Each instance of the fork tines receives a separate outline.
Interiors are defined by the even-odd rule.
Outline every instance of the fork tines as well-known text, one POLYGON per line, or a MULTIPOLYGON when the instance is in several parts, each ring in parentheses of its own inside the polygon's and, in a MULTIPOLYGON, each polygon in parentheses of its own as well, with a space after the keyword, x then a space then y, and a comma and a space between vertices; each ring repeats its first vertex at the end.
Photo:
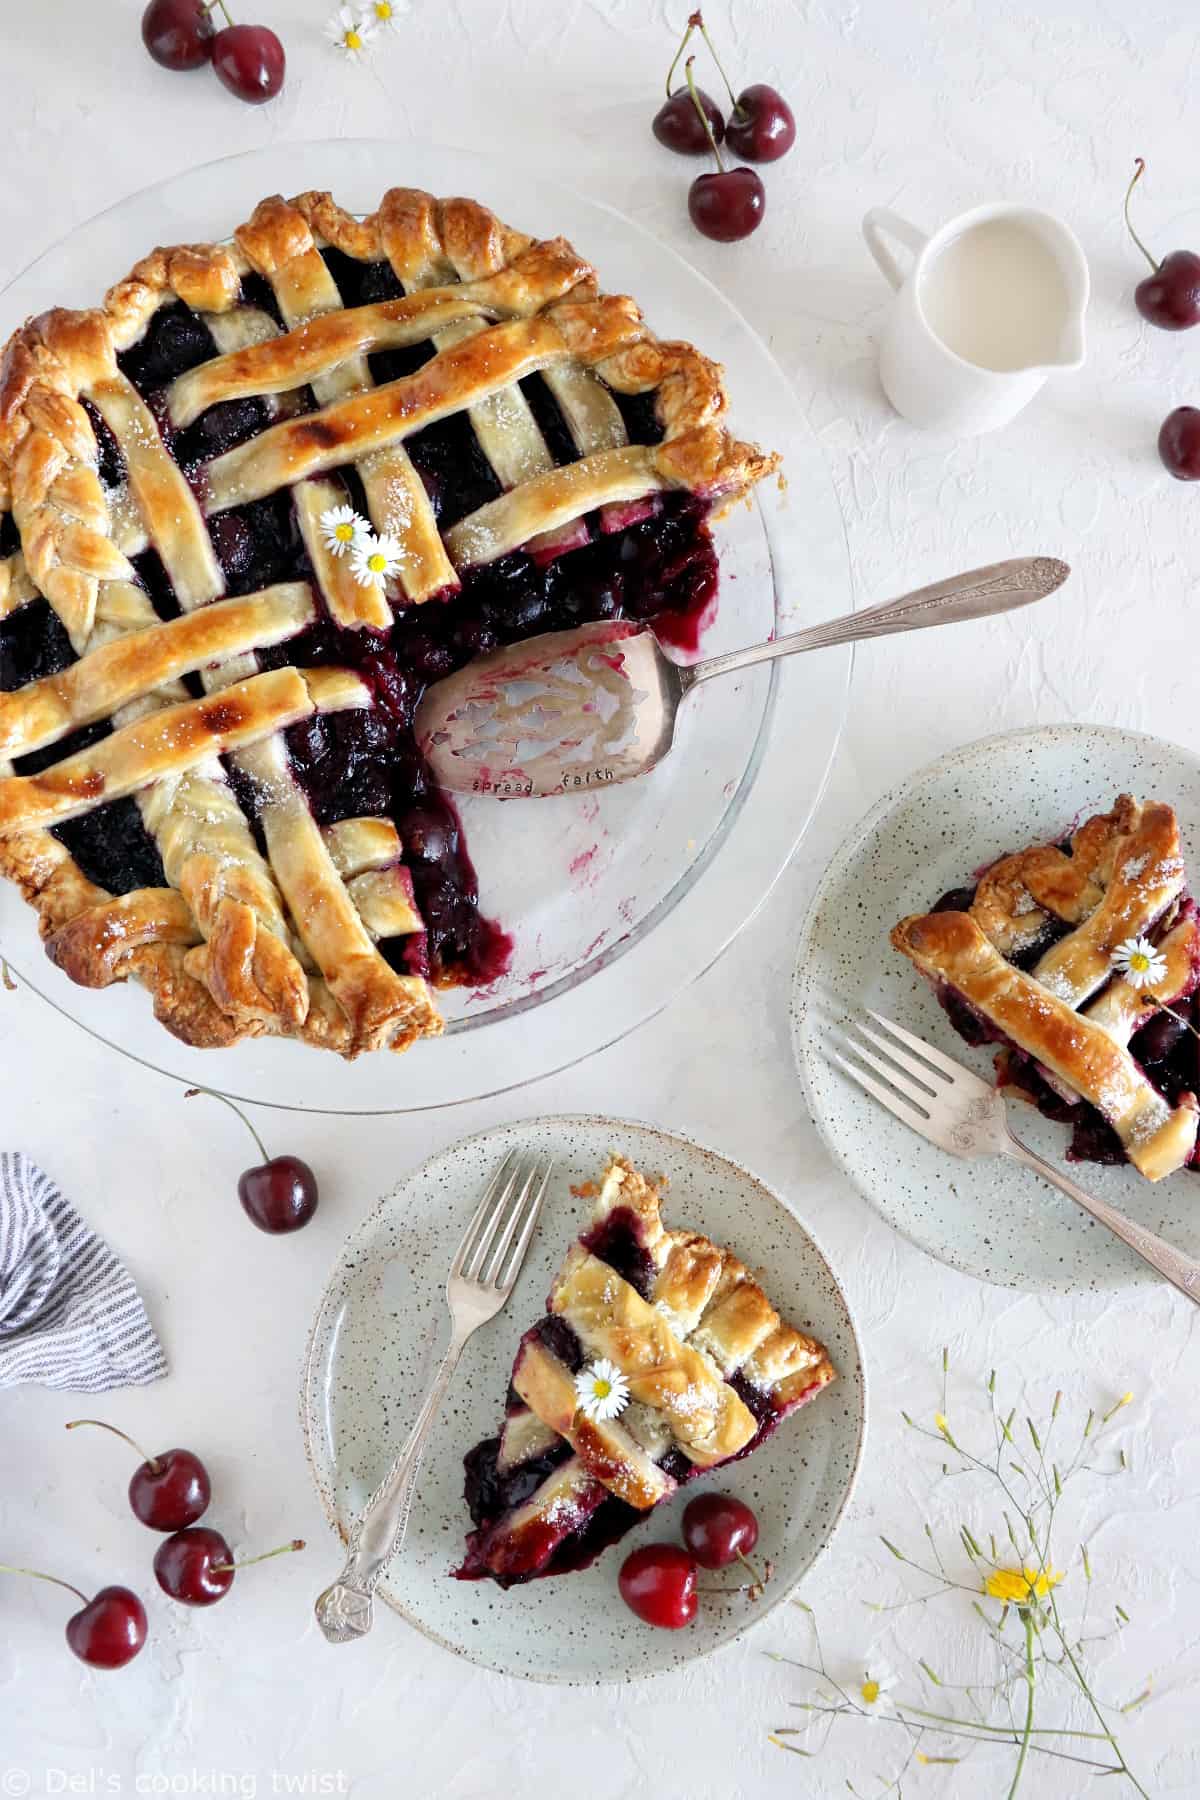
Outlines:
POLYGON ((514 1150, 506 1156, 490 1182, 462 1240, 450 1270, 450 1280, 458 1278, 503 1292, 515 1282, 536 1225, 553 1169, 553 1160, 523 1157, 514 1150))
POLYGON ((832 1059, 853 1080, 902 1121, 925 1136, 935 1136, 933 1116, 939 1101, 948 1098, 951 1089, 991 1094, 988 1084, 958 1063, 901 1026, 868 1008, 866 1014, 884 1030, 876 1030, 859 1018, 842 1020, 847 1047, 859 1061, 853 1063, 836 1049, 830 1051, 832 1059), (884 1078, 882 1083, 866 1072, 864 1064, 884 1078))

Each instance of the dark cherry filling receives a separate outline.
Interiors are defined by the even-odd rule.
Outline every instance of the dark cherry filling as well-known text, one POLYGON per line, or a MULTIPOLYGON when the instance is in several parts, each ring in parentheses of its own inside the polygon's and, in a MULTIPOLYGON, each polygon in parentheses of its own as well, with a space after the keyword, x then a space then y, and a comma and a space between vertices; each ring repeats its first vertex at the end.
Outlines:
POLYGON ((141 395, 147 397, 190 369, 214 358, 218 352, 210 331, 201 318, 181 301, 173 305, 161 307, 153 314, 142 338, 117 358, 119 368, 141 395))
POLYGON ((255 273, 248 273, 242 277, 239 297, 241 304, 265 313, 282 329, 283 325, 282 315, 274 292, 269 282, 263 277, 255 273))
MULTIPOLYGON (((504 972, 512 940, 479 912, 477 882, 453 804, 436 791, 414 743, 412 719, 425 687, 500 644, 609 617, 653 621, 660 637, 693 648, 715 602, 718 563, 707 525, 708 504, 687 495, 668 495, 645 518, 607 534, 598 516, 587 521, 591 541, 545 563, 520 550, 466 575, 459 590, 422 606, 401 608, 388 634, 342 631, 326 616, 295 640, 260 654, 260 666, 340 664, 358 669, 377 701, 374 709, 313 718, 287 734, 295 771, 321 824, 365 814, 394 818, 426 933, 380 946, 392 964, 442 983, 486 983, 504 972)), ((258 434, 271 420, 271 407, 254 396, 217 404, 180 432, 166 422, 164 390, 174 378, 218 354, 204 321, 179 302, 155 312, 141 341, 117 358, 121 369, 150 405, 177 460, 192 480, 206 462, 258 434)), ((313 575, 288 489, 209 519, 209 533, 231 597, 313 575)), ((464 412, 419 431, 406 442, 443 530, 502 492, 464 412)), ((108 805, 58 830, 90 877, 114 893, 163 882, 161 862, 131 800, 108 805)), ((0 622, 0 688, 16 687, 67 666, 75 657, 52 608, 39 599, 0 622)), ((347 306, 395 298, 403 291, 388 263, 364 264, 330 248, 321 252, 347 306)), ((570 462, 578 453, 547 383, 535 374, 521 387, 556 460, 570 462)), ((134 558, 137 574, 161 618, 175 617, 179 606, 158 555, 151 549, 134 558)), ((614 396, 633 442, 652 443, 662 438, 652 395, 614 396)), ((370 356, 371 374, 378 383, 411 373, 435 353, 429 343, 370 356)), ((98 446, 101 478, 112 487, 126 478, 122 454, 97 411, 88 407, 98 446)), ((283 323, 268 283, 250 274, 242 282, 242 300, 283 323)), ((354 470, 338 471, 357 510, 366 512, 365 494, 354 470)), ((229 769, 240 799, 255 823, 255 794, 229 769)), ((0 547, 17 545, 8 515, 0 517, 0 547)))
POLYGON ((125 481, 126 469, 123 455, 111 431, 94 405, 85 399, 82 404, 91 424, 96 439, 98 455, 98 472, 101 482, 108 488, 117 487, 125 481))
POLYGON ((10 691, 62 670, 76 660, 67 633, 47 600, 40 596, 17 609, 0 623, 0 690, 10 691))
POLYGON ((20 537, 15 520, 10 512, 0 513, 0 557, 7 558, 20 549, 20 537))
POLYGON ((615 1209, 603 1220, 582 1236, 581 1241, 586 1249, 599 1260, 611 1267, 648 1303, 653 1290, 654 1266, 652 1259, 637 1236, 635 1217, 629 1209, 621 1207, 615 1209))
MULTIPOLYGON (((1048 1118, 1071 1128, 1068 1160, 1113 1165, 1128 1161, 1121 1139, 1100 1111, 1086 1101, 1068 1102, 1045 1080, 1034 1060, 1012 1042, 951 986, 939 985, 937 999, 959 1035, 971 1046, 1002 1045, 996 1061, 998 1084, 1016 1090, 1048 1118)), ((1186 1025, 1200 1026, 1198 996, 1173 1002, 1171 1010, 1156 1012, 1130 1040, 1129 1051, 1153 1084, 1173 1106, 1184 1093, 1200 1093, 1200 1043, 1186 1025)), ((1052 921, 1033 944, 1009 960, 1028 973, 1049 947, 1073 928, 1067 921, 1052 921)), ((952 890, 937 902, 931 911, 968 911, 977 889, 968 887, 952 890)), ((1069 855, 1070 842, 1059 847, 1069 855)))

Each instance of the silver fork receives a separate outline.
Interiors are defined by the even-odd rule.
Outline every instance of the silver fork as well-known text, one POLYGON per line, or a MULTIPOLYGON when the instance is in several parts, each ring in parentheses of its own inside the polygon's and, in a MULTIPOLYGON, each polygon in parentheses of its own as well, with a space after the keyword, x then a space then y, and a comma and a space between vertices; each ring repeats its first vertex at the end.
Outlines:
POLYGON ((337 1581, 317 1598, 314 1612, 328 1641, 339 1644, 364 1636, 372 1629, 373 1592, 386 1566, 403 1544, 428 1433, 437 1415, 467 1340, 476 1329, 496 1315, 508 1300, 530 1245, 554 1163, 521 1157, 512 1151, 495 1172, 451 1264, 446 1291, 451 1320, 450 1342, 406 1443, 356 1522, 350 1538, 347 1560, 337 1581))
POLYGON ((1105 1202, 1094 1197, 1013 1135, 1008 1126, 1004 1094, 980 1077, 913 1034, 868 1008, 866 1013, 883 1029, 882 1033, 859 1020, 845 1021, 848 1046, 858 1058, 885 1078, 888 1087, 834 1049, 828 1052, 840 1068, 893 1114, 931 1142, 961 1157, 1005 1156, 1025 1165, 1070 1198, 1195 1303, 1200 1305, 1200 1263, 1135 1223, 1105 1202))

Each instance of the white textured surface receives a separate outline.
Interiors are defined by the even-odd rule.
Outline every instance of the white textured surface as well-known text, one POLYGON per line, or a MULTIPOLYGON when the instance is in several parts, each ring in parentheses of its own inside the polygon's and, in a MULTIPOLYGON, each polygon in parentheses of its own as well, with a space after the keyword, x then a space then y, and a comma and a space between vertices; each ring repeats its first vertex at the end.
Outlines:
MULTIPOLYGON (((592 1797, 835 1794, 889 1767, 886 1736, 850 1731, 816 1764, 787 1759, 765 1739, 802 1679, 762 1653, 802 1654, 803 1617, 779 1618, 705 1667, 621 1694, 543 1691, 471 1670, 385 1617, 368 1648, 328 1651, 308 1621, 308 1598, 333 1564, 294 1422, 302 1334, 337 1246, 380 1189, 432 1147, 493 1121, 564 1108, 641 1115, 720 1145, 787 1192, 830 1254, 856 1308, 873 1376, 867 1471, 851 1518, 806 1589, 842 1673, 895 1640, 946 1670, 966 1669, 976 1642, 968 1612, 871 1614, 861 1602, 900 1596, 879 1532, 914 1543, 922 1514, 956 1518, 962 1487, 939 1489, 895 1417, 899 1406, 930 1413, 943 1341, 966 1370, 1024 1372, 1041 1403, 1060 1385, 1081 1405, 1136 1390, 1125 1438, 1133 1473, 1084 1492, 1084 1520, 1107 1599, 1122 1598, 1134 1622, 1119 1647, 1097 1646, 1104 1695, 1125 1700, 1153 1677, 1157 1699, 1124 1722, 1122 1741, 1155 1793, 1200 1794, 1195 1728, 1198 1448, 1187 1427, 1194 1401, 1193 1316, 1171 1292, 1069 1302, 990 1290, 929 1262, 891 1235, 833 1172, 805 1116, 790 1063, 786 1009, 791 943, 817 872, 850 823, 889 782, 946 748, 990 729, 1075 716, 1151 728, 1199 748, 1190 642, 1200 557, 1194 494, 1163 477, 1152 444, 1162 414, 1188 397, 1195 342, 1146 330, 1130 302, 1140 263, 1120 233, 1120 195, 1135 151, 1151 158, 1142 222, 1160 252, 1200 240, 1200 212, 1175 198, 1194 166, 1195 19, 1189 0, 1038 0, 875 0, 731 5, 721 33, 735 78, 779 80, 801 120, 798 149, 767 175, 770 215, 756 239, 723 249, 691 236, 683 209, 689 167, 653 145, 647 124, 684 5, 424 2, 367 70, 342 69, 319 41, 320 0, 267 0, 241 8, 281 27, 292 61, 287 93, 268 110, 242 108, 205 76, 170 77, 144 60, 130 0, 0 0, 5 102, 0 277, 116 195, 220 153, 278 139, 347 134, 430 135, 538 163, 652 225, 720 283, 771 341, 822 438, 841 488, 862 602, 1012 550, 1066 553, 1078 571, 1067 592, 1037 615, 862 651, 845 747, 817 827, 771 903, 715 971, 629 1042, 524 1095, 418 1121, 265 1123, 272 1144, 310 1157, 324 1179, 323 1211, 298 1240, 274 1244, 244 1225, 233 1191, 248 1148, 236 1121, 69 1033, 30 996, 0 994, 1 1136, 41 1159, 129 1261, 160 1324, 174 1373, 154 1390, 115 1397, 106 1410, 159 1447, 182 1440, 206 1454, 216 1479, 213 1519, 247 1547, 307 1534, 310 1553, 247 1575, 215 1613, 190 1615, 152 1601, 156 1646, 122 1676, 93 1678, 67 1655, 55 1591, 5 1580, 0 1648, 0 1764, 30 1772, 30 1793, 67 1791, 63 1770, 91 1780, 85 1793, 318 1791, 473 1799, 544 1788, 592 1797), (888 415, 874 385, 871 345, 883 291, 856 233, 863 207, 882 201, 930 224, 979 199, 1023 196, 1064 213, 1084 242, 1094 274, 1090 361, 999 438, 958 445, 922 439, 888 415)), ((60 1433, 71 1401, 28 1390, 0 1401, 0 1551, 84 1583, 147 1582, 152 1543, 126 1512, 121 1448, 60 1433)), ((912 1790, 1005 1792, 1005 1758, 916 1773, 912 1790)), ((1023 1791, 1054 1797, 1088 1791, 1043 1763, 1023 1791)))

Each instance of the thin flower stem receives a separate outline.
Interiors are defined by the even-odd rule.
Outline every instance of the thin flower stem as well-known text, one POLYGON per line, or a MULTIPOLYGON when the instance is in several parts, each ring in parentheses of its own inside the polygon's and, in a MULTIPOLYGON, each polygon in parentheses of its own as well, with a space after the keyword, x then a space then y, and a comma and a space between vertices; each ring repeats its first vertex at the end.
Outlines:
MULTIPOLYGON (((942 1715, 900 1701, 897 1705, 897 1711, 932 1721, 967 1726, 971 1729, 986 1733, 996 1733, 1010 1737, 1014 1735, 1013 1726, 996 1725, 980 1720, 963 1720, 951 1715, 942 1715)), ((1090 1732, 1065 1728, 1032 1727, 1030 1736, 1056 1736, 1107 1741, 1107 1734, 1103 1732, 1090 1732)))
POLYGON ((1120 1765, 1122 1771, 1143 1800, 1150 1800, 1149 1795, 1128 1767, 1116 1739, 1103 1716, 1098 1703, 1064 1633, 1055 1595, 1050 1594, 1050 1610, 1053 1628, 1077 1682, 1120 1765))
MULTIPOLYGON (((921 1726, 901 1714, 916 1711, 906 1707, 896 1714, 870 1714, 858 1708, 822 1706, 816 1703, 793 1703, 805 1705, 805 1710, 835 1719, 848 1716, 851 1712, 876 1724, 900 1725, 911 1733, 922 1733, 927 1730, 936 1730, 937 1736, 965 1739, 976 1743, 999 1744, 1009 1741, 1015 1748, 1020 1741, 1018 1728, 993 1728, 1004 1735, 996 1737, 980 1735, 975 1729, 975 1721, 960 1720, 957 1727, 921 1726)), ((1119 1765, 1103 1763, 1090 1758, 1077 1756, 1031 1741, 1029 1748, 1035 1753, 1057 1760, 1063 1760, 1107 1773, 1121 1773, 1119 1765)), ((801 1735, 808 1727, 774 1727, 776 1737, 801 1735)))
POLYGON ((1009 1791, 1008 1800, 1012 1800, 1017 1790, 1026 1761, 1033 1729, 1035 1683, 1034 1640, 1031 1608, 1025 1607, 1024 1612, 1025 1648, 1026 1657, 1025 1674, 1027 1689, 1027 1699, 1025 1719, 1018 1758, 1009 1791))

